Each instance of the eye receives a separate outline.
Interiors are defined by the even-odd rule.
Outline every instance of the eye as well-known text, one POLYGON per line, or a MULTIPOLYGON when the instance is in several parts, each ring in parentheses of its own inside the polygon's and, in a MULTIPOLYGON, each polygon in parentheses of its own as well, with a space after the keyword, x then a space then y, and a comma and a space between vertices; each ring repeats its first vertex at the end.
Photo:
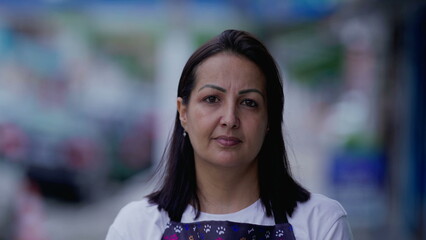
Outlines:
POLYGON ((206 97, 202 100, 208 103, 215 103, 219 102, 219 98, 216 96, 208 96, 206 97))
POLYGON ((254 100, 248 99, 244 99, 242 102, 242 104, 247 106, 253 108, 257 107, 258 105, 254 100))

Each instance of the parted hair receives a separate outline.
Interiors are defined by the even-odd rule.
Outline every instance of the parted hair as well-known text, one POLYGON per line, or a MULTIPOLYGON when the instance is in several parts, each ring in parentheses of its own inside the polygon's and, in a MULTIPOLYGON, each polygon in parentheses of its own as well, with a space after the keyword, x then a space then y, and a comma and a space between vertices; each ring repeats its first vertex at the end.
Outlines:
MULTIPOLYGON (((275 61, 263 43, 248 32, 236 30, 226 30, 200 47, 191 55, 183 69, 179 82, 177 96, 183 98, 183 104, 188 104, 191 93, 195 84, 197 67, 208 58, 222 52, 227 52, 244 57, 257 65, 264 75, 266 80, 266 86, 268 122, 269 131, 266 135, 260 151, 257 156, 258 162, 258 179, 261 201, 266 211, 267 216, 284 215, 292 216, 298 202, 306 202, 310 197, 310 193, 293 179, 291 173, 282 131, 284 100, 283 86, 280 74, 275 61)), ((159 210, 165 210, 172 221, 179 221, 188 204, 192 205, 197 212, 196 217, 199 217, 200 205, 198 196, 194 158, 194 152, 188 136, 183 136, 184 130, 181 125, 178 112, 177 111, 173 131, 162 159, 165 165, 163 178, 159 189, 148 196, 149 202, 158 205, 159 210)))

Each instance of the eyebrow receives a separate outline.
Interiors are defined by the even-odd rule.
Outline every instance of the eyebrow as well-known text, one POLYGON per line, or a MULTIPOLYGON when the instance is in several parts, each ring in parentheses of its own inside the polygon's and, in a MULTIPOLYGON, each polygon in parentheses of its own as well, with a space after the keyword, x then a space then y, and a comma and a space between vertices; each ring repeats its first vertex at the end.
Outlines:
MULTIPOLYGON (((212 88, 220 91, 226 93, 226 89, 223 88, 215 85, 210 84, 206 84, 197 91, 200 91, 205 88, 212 88)), ((245 94, 251 92, 255 92, 259 94, 263 97, 264 97, 264 95, 260 90, 256 89, 246 89, 238 92, 239 95, 245 94)))
POLYGON ((260 91, 257 89, 245 89, 247 90, 243 90, 239 91, 240 96, 242 94, 243 94, 251 92, 255 92, 259 94, 264 98, 264 94, 260 91))
POLYGON ((223 88, 215 85, 209 84, 207 84, 205 85, 198 90, 198 92, 205 88, 212 88, 218 90, 222 92, 226 92, 226 89, 223 88))

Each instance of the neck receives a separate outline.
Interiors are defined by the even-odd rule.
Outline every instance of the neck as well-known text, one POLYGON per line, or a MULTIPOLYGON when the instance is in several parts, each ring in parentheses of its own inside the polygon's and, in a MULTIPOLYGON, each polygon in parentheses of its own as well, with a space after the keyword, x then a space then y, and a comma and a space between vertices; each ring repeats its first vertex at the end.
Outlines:
POLYGON ((204 166, 202 167, 196 163, 196 169, 198 194, 200 203, 201 211, 204 212, 216 214, 223 214, 236 212, 247 207, 256 201, 259 197, 258 175, 257 168, 257 161, 254 161, 244 168, 240 167, 236 168, 219 168, 212 166, 208 167, 204 166))

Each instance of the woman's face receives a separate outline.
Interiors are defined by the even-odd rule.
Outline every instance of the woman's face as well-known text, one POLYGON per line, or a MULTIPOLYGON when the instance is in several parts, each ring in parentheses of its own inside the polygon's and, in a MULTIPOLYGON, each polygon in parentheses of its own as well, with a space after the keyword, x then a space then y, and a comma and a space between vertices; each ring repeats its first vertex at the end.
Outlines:
POLYGON ((228 53, 220 53, 209 58, 199 65, 196 74, 196 82, 191 94, 188 104, 183 104, 182 98, 178 98, 177 104, 181 122, 189 137, 194 150, 194 157, 197 165, 206 164, 221 167, 242 167, 247 166, 254 161, 261 148, 268 126, 265 81, 264 75, 255 64, 243 57, 228 53))

